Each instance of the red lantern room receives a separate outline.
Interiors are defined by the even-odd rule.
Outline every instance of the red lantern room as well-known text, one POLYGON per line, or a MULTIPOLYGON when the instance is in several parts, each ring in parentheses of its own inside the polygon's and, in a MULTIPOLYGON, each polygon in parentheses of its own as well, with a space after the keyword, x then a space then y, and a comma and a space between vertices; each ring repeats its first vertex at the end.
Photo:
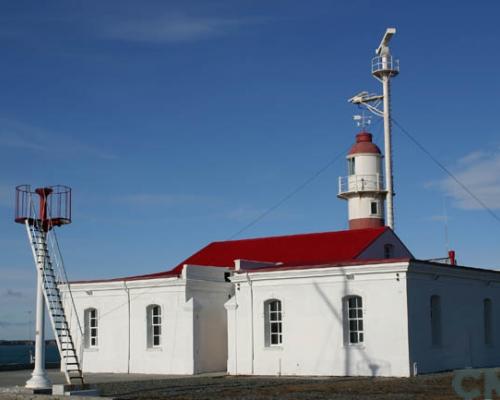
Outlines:
POLYGON ((15 222, 23 224, 27 222, 31 225, 37 225, 47 232, 55 226, 60 226, 71 223, 71 187, 60 185, 38 188, 32 191, 30 185, 21 185, 16 187, 16 197, 15 222))

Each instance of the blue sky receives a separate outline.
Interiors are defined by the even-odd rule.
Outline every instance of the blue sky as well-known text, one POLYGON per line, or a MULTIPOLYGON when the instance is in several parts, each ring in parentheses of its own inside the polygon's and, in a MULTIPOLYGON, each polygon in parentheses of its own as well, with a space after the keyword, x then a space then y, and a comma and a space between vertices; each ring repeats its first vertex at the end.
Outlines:
MULTIPOLYGON (((401 74, 393 82, 393 116, 491 208, 500 215, 499 55, 500 27, 500 4, 494 1, 462 2, 453 1, 387 2, 366 1, 220 1, 92 1, 2 2, 0 6, 0 41, 2 73, 0 77, 0 250, 0 338, 26 338, 29 311, 33 309, 35 272, 24 228, 13 223, 13 195, 16 184, 67 184, 73 188, 73 224, 58 231, 68 271, 72 279, 98 279, 167 270, 210 241, 227 239, 322 168, 351 145, 357 130, 351 116, 359 111, 345 101, 360 90, 381 91, 378 82, 370 76, 370 60, 387 26, 399 29, 390 49, 401 62, 401 74)), ((498 268, 500 223, 479 207, 395 127, 394 144, 396 231, 417 257, 424 258, 445 256, 444 209, 448 215, 449 241, 461 264, 498 268)), ((347 225, 346 204, 336 198, 338 176, 346 173, 342 156, 318 178, 239 237, 249 237, 344 229, 347 225)), ((372 130, 380 146, 382 124, 374 120, 372 130)))

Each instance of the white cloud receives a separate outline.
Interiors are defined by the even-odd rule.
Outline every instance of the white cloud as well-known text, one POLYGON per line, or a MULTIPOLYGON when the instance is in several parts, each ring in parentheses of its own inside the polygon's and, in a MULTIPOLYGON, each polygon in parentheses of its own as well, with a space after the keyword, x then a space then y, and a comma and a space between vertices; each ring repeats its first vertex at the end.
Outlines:
POLYGON ((224 215, 224 217, 230 220, 243 223, 244 222, 248 222, 262 215, 265 210, 261 209, 255 208, 251 206, 242 205, 226 212, 224 215))
POLYGON ((170 43, 202 40, 226 34, 245 25, 262 22, 260 19, 234 18, 236 19, 212 17, 198 17, 190 16, 180 13, 172 13, 167 15, 130 19, 119 21, 109 22, 101 26, 99 34, 105 38, 125 41, 138 42, 161 43, 170 43))
POLYGON ((428 218, 431 221, 443 222, 444 221, 448 221, 451 219, 448 216, 444 215, 434 215, 428 218))
POLYGON ((117 199, 124 203, 136 206, 175 206, 205 204, 213 204, 219 200, 215 197, 202 195, 182 194, 170 194, 141 193, 137 194, 132 194, 123 196, 117 199))
POLYGON ((39 154, 62 155, 66 157, 85 156, 104 159, 115 159, 116 155, 103 151, 100 149, 69 137, 48 132, 34 126, 24 123, 3 118, 0 118, 0 146, 15 148, 26 150, 39 154))
MULTIPOLYGON (((500 209, 500 148, 490 152, 478 151, 471 152, 457 161, 456 169, 452 169, 452 171, 459 181, 463 183, 468 189, 491 209, 500 209)), ((453 200, 455 206, 459 208, 468 210, 479 209, 483 207, 450 177, 437 182, 438 187, 448 196, 453 200)))

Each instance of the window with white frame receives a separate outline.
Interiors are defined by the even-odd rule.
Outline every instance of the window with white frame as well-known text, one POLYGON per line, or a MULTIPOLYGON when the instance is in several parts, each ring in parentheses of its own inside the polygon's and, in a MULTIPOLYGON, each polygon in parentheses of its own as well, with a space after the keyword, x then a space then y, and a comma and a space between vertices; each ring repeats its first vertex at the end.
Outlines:
POLYGON ((345 325, 346 336, 345 340, 346 344, 353 345, 362 344, 364 340, 363 307, 362 301, 362 297, 358 296, 350 296, 345 299, 345 315, 346 327, 345 325))
POLYGON ((483 302, 484 326, 484 343, 487 345, 493 345, 493 323, 492 319, 493 313, 492 306, 492 302, 489 298, 485 298, 483 302))
POLYGON ((282 334, 282 305, 281 301, 276 299, 266 301, 264 304, 265 308, 265 345, 268 347, 277 346, 281 346, 283 337, 282 334))
POLYGON ((162 333, 162 313, 160 305, 153 304, 148 306, 146 310, 147 310, 147 347, 151 348, 160 347, 162 343, 161 339, 162 333))
POLYGON ((442 333, 441 310, 441 297, 436 295, 431 296, 430 306, 431 328, 431 338, 433 346, 441 346, 442 342, 442 333))
POLYGON ((370 207, 371 215, 377 215, 378 213, 378 204, 379 203, 371 201, 373 202, 370 203, 370 207))
POLYGON ((96 348, 98 345, 98 311, 94 308, 89 308, 84 311, 84 325, 85 323, 84 338, 85 348, 96 348))

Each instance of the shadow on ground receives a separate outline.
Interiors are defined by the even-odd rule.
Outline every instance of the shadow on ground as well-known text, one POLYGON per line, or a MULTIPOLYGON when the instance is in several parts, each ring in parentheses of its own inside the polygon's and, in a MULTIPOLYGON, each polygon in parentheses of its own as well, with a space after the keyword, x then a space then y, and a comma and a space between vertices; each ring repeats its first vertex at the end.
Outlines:
POLYGON ((452 373, 421 376, 413 378, 303 378, 281 377, 217 377, 175 378, 98 384, 103 396, 110 396, 122 399, 164 399, 187 400, 216 399, 244 399, 248 400, 287 399, 334 399, 351 400, 365 399, 376 400, 380 399, 401 400, 425 399, 439 400, 460 399, 451 388, 452 373))

